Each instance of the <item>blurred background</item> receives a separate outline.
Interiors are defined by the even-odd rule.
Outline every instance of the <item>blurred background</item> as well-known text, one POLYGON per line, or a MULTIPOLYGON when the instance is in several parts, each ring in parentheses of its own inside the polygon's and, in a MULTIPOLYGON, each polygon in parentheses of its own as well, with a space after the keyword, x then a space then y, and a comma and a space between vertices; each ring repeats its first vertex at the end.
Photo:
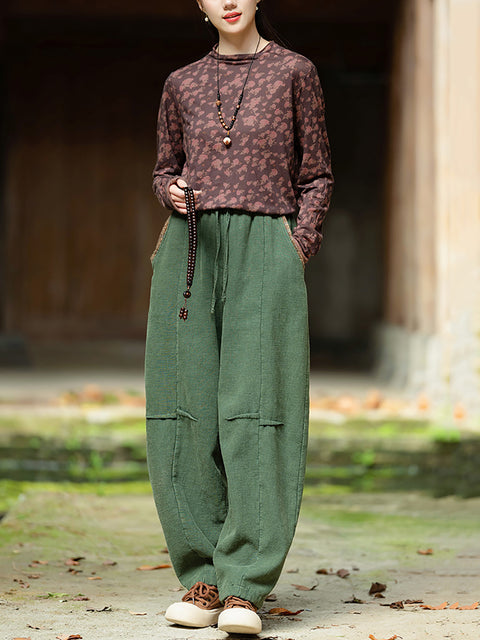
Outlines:
MULTIPOLYGON (((290 48, 314 60, 322 83, 336 184, 320 253, 305 268, 310 305, 312 458, 317 480, 349 485, 354 477, 396 467, 399 476, 418 479, 425 470, 430 488, 437 482, 429 473, 459 454, 444 492, 452 491, 462 472, 466 492, 476 492, 472 460, 478 462, 475 437, 480 429, 480 184, 480 9, 477 1, 439 0, 262 0, 263 9, 290 48), (379 453, 384 441, 399 454, 379 453), (433 453, 428 461, 423 446, 433 453)), ((151 271, 150 256, 168 212, 160 206, 151 189, 156 150, 156 118, 165 77, 173 70, 205 55, 214 44, 195 1, 125 0, 3 0, 0 10, 1 157, 0 162, 0 409, 2 417, 3 470, 8 479, 146 478, 143 444, 143 359, 151 271)))

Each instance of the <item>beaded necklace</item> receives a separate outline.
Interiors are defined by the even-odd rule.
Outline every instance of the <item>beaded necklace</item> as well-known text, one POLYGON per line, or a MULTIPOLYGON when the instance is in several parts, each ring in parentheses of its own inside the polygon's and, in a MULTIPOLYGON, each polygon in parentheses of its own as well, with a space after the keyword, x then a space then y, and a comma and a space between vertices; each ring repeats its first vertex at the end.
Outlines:
POLYGON ((226 147, 230 147, 232 141, 230 137, 230 132, 233 127, 244 96, 244 92, 248 77, 260 43, 261 35, 259 35, 259 38, 255 52, 252 58, 242 90, 234 112, 234 113, 229 126, 225 123, 221 108, 222 103, 220 94, 219 75, 219 60, 218 47, 217 50, 217 97, 216 104, 218 108, 218 114, 221 125, 227 131, 227 135, 223 138, 223 142, 226 147))

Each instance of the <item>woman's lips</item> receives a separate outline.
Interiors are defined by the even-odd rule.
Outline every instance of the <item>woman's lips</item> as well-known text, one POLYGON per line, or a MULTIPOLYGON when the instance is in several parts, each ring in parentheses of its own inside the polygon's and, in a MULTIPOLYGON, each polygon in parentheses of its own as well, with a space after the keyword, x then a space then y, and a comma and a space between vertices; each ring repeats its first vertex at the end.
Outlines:
POLYGON ((242 15, 239 13, 240 14, 236 14, 229 16, 225 16, 224 19, 230 23, 236 22, 240 17, 242 15))

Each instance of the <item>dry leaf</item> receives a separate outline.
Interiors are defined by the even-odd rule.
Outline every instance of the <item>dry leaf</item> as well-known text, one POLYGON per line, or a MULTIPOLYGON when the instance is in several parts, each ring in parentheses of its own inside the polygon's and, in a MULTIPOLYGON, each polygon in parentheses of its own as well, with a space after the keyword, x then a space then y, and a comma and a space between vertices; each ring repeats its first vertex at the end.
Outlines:
POLYGON ((43 574, 27 574, 27 577, 30 579, 37 579, 43 576, 41 575, 43 574))
POLYGON ((471 605, 469 605, 458 607, 461 610, 472 610, 478 608, 479 602, 477 602, 479 601, 475 602, 471 605))
POLYGON ((31 637, 26 638, 24 637, 15 637, 17 638, 13 638, 13 640, 31 640, 31 637))
POLYGON ((407 599, 403 602, 406 604, 414 604, 423 603, 423 600, 419 599, 407 599))
POLYGON ((29 583, 24 582, 22 579, 18 578, 14 578, 13 581, 18 583, 22 588, 28 588, 30 587, 29 583))
POLYGON ((382 402, 382 395, 378 389, 374 388, 369 391, 364 402, 364 407, 368 409, 376 409, 380 407, 382 402))
POLYGON ((72 634, 68 635, 56 636, 57 640, 81 640, 82 638, 82 636, 78 634, 72 634))
POLYGON ((369 595, 373 595, 373 594, 382 592, 386 589, 386 585, 382 583, 377 582, 373 582, 369 590, 369 595))
POLYGON ((172 564, 161 564, 156 566, 148 565, 143 565, 139 567, 137 567, 137 570, 145 571, 148 570, 156 570, 160 569, 171 568, 172 564))
POLYGON ((311 587, 303 586, 305 585, 292 584, 296 589, 304 591, 308 591, 313 590, 316 588, 317 584, 316 584, 311 587))
POLYGON ((359 603, 364 604, 365 602, 365 601, 358 598, 354 596, 353 595, 351 600, 343 601, 346 603, 359 603))
POLYGON ((275 593, 270 593, 265 599, 265 601, 276 601, 277 599, 277 597, 275 593))
POLYGON ((48 561, 42 560, 34 560, 27 566, 32 566, 43 565, 47 565, 48 563, 48 561))
MULTIPOLYGON (((387 639, 383 639, 384 640, 395 640, 400 636, 394 635, 387 639)), ((378 639, 372 634, 369 635, 370 640, 382 640, 382 639, 378 639)))
POLYGON ((422 550, 421 549, 417 550, 417 553, 423 555, 432 555, 433 553, 433 549, 429 548, 428 549, 422 550))
POLYGON ((350 575, 348 570, 344 569, 340 569, 336 571, 336 575, 337 575, 342 578, 344 578, 350 575))
POLYGON ((128 612, 132 615, 141 616, 147 615, 147 612, 139 612, 130 611, 128 612))
POLYGON ((417 401, 417 406, 420 411, 425 411, 429 409, 430 407, 430 401, 428 397, 425 393, 423 393, 418 396, 417 401))
POLYGON ((107 561, 109 560, 102 562, 102 565, 109 566, 113 566, 117 564, 117 562, 115 561, 107 561))
POLYGON ((271 609, 266 613, 268 613, 272 615, 279 615, 277 616, 283 615, 294 616, 303 611, 305 610, 303 609, 298 610, 294 612, 293 612, 285 608, 280 607, 276 607, 271 609))
POLYGON ((454 408, 453 415, 455 419, 461 420, 465 418, 466 414, 466 410, 463 404, 459 402, 456 404, 454 408))
POLYGON ((420 606, 425 609, 432 610, 439 610, 447 608, 448 603, 446 600, 445 602, 438 606, 436 606, 421 604, 420 606))
POLYGON ((459 603, 458 601, 448 607, 450 609, 458 609, 459 607, 459 603))
POLYGON ((92 580, 102 580, 102 577, 98 576, 88 576, 87 579, 92 580))

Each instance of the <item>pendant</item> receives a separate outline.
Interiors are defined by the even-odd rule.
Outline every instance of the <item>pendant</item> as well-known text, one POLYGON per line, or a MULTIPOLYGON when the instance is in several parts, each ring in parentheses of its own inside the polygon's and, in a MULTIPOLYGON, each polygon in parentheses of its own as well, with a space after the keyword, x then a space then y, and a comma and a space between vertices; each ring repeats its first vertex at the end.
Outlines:
POLYGON ((230 137, 228 136, 226 136, 223 140, 224 145, 228 148, 231 144, 232 141, 230 137))

